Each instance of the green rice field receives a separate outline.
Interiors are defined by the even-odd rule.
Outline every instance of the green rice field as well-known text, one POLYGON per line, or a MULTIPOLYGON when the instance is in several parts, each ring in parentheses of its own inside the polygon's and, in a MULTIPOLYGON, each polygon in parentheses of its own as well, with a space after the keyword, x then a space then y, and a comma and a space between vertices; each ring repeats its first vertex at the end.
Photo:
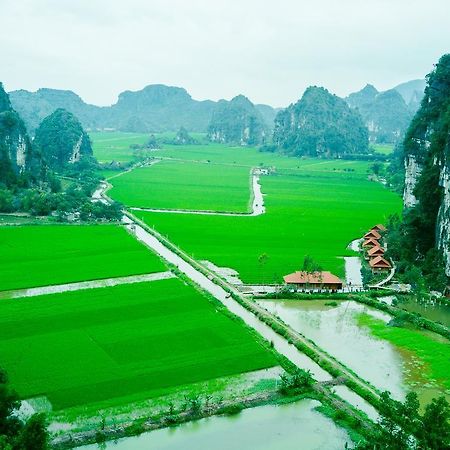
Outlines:
MULTIPOLYGON (((135 211, 136 216, 168 237, 171 241, 198 259, 211 261, 216 265, 233 268, 238 271, 242 280, 249 283, 266 283, 279 282, 283 275, 299 269, 305 255, 311 255, 325 270, 329 270, 340 276, 344 274, 343 256, 352 254, 346 248, 350 241, 359 237, 374 224, 386 221, 390 214, 401 211, 401 198, 379 184, 367 180, 368 162, 288 158, 284 156, 260 153, 254 149, 204 145, 160 150, 161 155, 186 159, 186 163, 173 163, 176 183, 168 182, 162 190, 159 185, 160 175, 151 176, 160 163, 148 168, 148 190, 152 189, 154 178, 158 195, 158 208, 174 207, 173 198, 174 192, 184 191, 188 199, 193 191, 191 208, 199 209, 203 198, 209 198, 208 190, 194 191, 190 183, 183 184, 182 171, 192 167, 192 163, 188 163, 188 158, 199 161, 206 158, 211 164, 197 164, 199 172, 197 179, 208 176, 206 172, 218 169, 225 179, 230 172, 234 178, 233 165, 249 167, 260 165, 277 167, 274 175, 260 177, 267 213, 256 217, 240 217, 189 215, 135 211)), ((222 185, 223 193, 215 193, 215 209, 227 210, 227 187, 222 185)), ((113 189, 111 195, 129 206, 132 202, 134 193, 116 197, 113 189)), ((128 174, 130 183, 137 171, 128 174)), ((113 179, 114 185, 122 177, 113 179)))
POLYGON ((250 207, 250 168, 243 166, 225 166, 214 164, 209 164, 164 160, 151 166, 136 169, 114 178, 111 182, 113 186, 108 195, 128 206, 135 207, 193 210, 205 210, 239 212, 247 212, 250 207))
POLYGON ((145 133, 133 133, 112 131, 110 132, 91 132, 89 133, 93 146, 94 155, 99 162, 109 162, 113 161, 120 162, 128 162, 132 160, 133 152, 130 148, 130 144, 143 144, 149 140, 149 134, 145 133))
POLYGON ((240 321, 218 313, 219 306, 179 280, 178 279, 78 291, 27 298, 0 301, 0 360, 20 398, 46 397, 55 411, 81 405, 98 404, 102 406, 113 406, 163 395, 180 386, 214 378, 256 370, 277 365, 275 358, 240 321))
POLYGON ((63 225, 33 226, 24 226, 0 227, 0 291, 58 284, 163 271, 165 267, 158 257, 128 234, 125 229, 117 225, 93 225, 79 226, 63 225))

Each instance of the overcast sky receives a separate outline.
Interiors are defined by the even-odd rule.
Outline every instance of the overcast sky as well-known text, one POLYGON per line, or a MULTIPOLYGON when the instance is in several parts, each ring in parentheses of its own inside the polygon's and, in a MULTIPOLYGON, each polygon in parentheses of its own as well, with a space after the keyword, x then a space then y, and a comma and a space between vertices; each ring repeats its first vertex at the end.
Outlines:
POLYGON ((162 0, 0 0, 0 79, 8 91, 19 89, 35 90, 44 87, 73 90, 89 103, 107 105, 115 102, 119 93, 125 90, 138 90, 149 84, 159 83, 185 87, 195 99, 210 99, 229 98, 242 93, 255 102, 283 106, 297 100, 308 85, 322 85, 342 97, 370 82, 382 91, 406 80, 424 77, 443 53, 450 51, 450 0, 162 0))

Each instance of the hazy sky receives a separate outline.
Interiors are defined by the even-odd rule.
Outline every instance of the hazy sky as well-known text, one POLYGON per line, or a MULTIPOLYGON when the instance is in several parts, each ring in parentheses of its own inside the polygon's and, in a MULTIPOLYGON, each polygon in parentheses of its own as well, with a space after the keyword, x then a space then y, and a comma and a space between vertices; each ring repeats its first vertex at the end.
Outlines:
POLYGON ((148 84, 159 83, 185 87, 195 99, 231 98, 241 92, 255 102, 283 106, 298 99, 309 84, 323 85, 336 94, 344 96, 370 82, 380 89, 385 89, 407 80, 423 77, 443 53, 450 51, 450 0, 155 0, 0 0, 0 78, 8 91, 22 88, 30 90, 45 87, 74 90, 88 103, 107 105, 115 102, 119 93, 124 90, 138 90, 148 84))

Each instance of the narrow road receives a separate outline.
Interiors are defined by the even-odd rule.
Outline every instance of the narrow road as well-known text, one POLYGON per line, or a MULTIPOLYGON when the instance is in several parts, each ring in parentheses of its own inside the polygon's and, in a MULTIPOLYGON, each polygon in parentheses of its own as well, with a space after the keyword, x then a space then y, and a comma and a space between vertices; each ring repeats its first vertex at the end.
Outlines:
POLYGON ((111 278, 88 281, 68 283, 57 285, 53 285, 24 289, 5 291, 0 292, 0 299, 5 299, 31 297, 42 295, 59 293, 79 290, 113 286, 125 284, 130 284, 174 278, 175 276, 172 272, 167 271, 165 272, 160 272, 145 274, 111 278))

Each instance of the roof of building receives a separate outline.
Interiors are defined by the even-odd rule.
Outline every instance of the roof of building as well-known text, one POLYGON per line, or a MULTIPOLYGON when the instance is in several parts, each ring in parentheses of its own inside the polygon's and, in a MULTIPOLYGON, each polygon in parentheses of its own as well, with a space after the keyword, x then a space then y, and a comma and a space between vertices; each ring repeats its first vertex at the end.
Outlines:
POLYGON ((371 256, 379 254, 384 254, 385 251, 384 248, 379 245, 378 246, 374 246, 370 249, 368 251, 368 255, 371 256))
POLYGON ((381 256, 378 256, 369 260, 369 265, 374 268, 390 268, 391 266, 391 264, 385 259, 381 256))
POLYGON ((366 238, 363 243, 362 245, 363 247, 372 246, 380 246, 379 242, 374 238, 370 237, 372 238, 366 238))
POLYGON ((385 226, 381 224, 378 224, 373 227, 372 226, 372 230, 382 231, 386 231, 386 227, 385 226))
POLYGON ((371 237, 376 239, 380 239, 381 237, 377 230, 373 229, 372 229, 364 235, 364 238, 371 238, 371 237))
POLYGON ((342 280, 330 272, 326 271, 307 272, 305 271, 297 271, 283 277, 285 282, 289 284, 342 284, 342 280))

